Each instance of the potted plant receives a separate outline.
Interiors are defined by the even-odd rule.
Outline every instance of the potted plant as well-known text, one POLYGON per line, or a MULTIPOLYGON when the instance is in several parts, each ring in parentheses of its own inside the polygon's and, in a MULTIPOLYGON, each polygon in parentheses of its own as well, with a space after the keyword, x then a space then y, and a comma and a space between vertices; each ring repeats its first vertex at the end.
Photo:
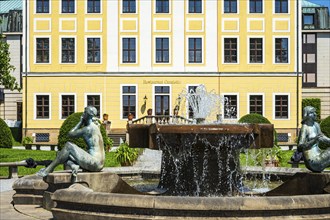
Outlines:
POLYGON ((122 143, 119 147, 114 153, 116 159, 121 165, 122 166, 131 166, 133 163, 137 158, 139 154, 137 149, 131 148, 129 147, 127 143, 122 143))

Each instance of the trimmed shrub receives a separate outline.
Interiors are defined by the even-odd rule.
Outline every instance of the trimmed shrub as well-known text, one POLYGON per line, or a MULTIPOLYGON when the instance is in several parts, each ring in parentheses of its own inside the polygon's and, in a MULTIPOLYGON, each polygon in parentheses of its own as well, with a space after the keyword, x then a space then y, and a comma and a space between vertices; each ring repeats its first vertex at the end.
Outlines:
MULTIPOLYGON (((238 122, 240 123, 244 123, 259 124, 257 123, 264 124, 271 124, 271 122, 266 118, 259 114, 253 113, 252 114, 248 114, 241 117, 238 122)), ((277 139, 277 133, 275 129, 274 130, 274 144, 276 147, 278 142, 277 139)))
POLYGON ((13 137, 10 129, 3 119, 0 118, 0 148, 12 148, 13 144, 13 137))
POLYGON ((321 100, 318 98, 306 98, 302 100, 302 116, 303 114, 303 109, 307 106, 311 106, 315 108, 317 114, 317 118, 318 122, 320 122, 321 108, 321 100))
POLYGON ((256 123, 271 124, 269 120, 261 115, 260 114, 252 113, 253 114, 248 114, 241 117, 238 122, 241 123, 256 123))
MULTIPOLYGON (((78 138, 69 138, 68 135, 69 131, 75 126, 76 126, 80 119, 83 113, 84 112, 78 112, 70 115, 63 123, 60 129, 59 135, 58 138, 58 149, 60 150, 64 147, 65 143, 69 141, 75 144, 85 150, 87 149, 87 146, 83 138, 82 137, 78 138)), ((107 142, 106 139, 108 138, 106 132, 105 128, 102 126, 100 126, 100 130, 103 138, 103 140, 105 147, 107 142)))
MULTIPOLYGON (((323 134, 330 138, 330 116, 329 116, 323 120, 322 121, 320 124, 320 127, 323 134)), ((325 143, 320 143, 320 148, 324 149, 330 147, 330 145, 325 143)))
MULTIPOLYGON (((271 149, 267 149, 267 152, 265 152, 265 159, 270 159, 270 161, 274 161, 276 160, 280 162, 278 163, 281 163, 282 155, 283 152, 282 152, 281 148, 277 146, 277 133, 275 129, 274 130, 274 145, 271 149)), ((240 123, 263 124, 271 124, 271 122, 266 118, 259 114, 251 113, 253 114, 248 114, 241 117, 238 122, 240 123)), ((259 156, 255 159, 257 159, 257 165, 261 165, 261 164, 263 160, 261 151, 263 151, 261 149, 258 149, 254 150, 258 153, 255 153, 259 156)))

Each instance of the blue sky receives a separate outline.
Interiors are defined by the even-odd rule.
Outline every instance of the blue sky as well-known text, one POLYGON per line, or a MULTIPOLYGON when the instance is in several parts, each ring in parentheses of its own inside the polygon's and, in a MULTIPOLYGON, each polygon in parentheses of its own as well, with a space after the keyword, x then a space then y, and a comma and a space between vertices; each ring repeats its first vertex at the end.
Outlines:
POLYGON ((328 7, 330 10, 330 0, 307 0, 307 1, 318 4, 324 6, 328 7))

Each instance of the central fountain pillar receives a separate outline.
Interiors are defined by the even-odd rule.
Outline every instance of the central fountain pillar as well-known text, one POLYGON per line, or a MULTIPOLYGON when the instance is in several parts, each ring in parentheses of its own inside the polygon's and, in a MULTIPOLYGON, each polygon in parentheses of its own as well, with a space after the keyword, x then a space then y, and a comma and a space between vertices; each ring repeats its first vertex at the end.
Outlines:
POLYGON ((131 147, 140 147, 144 146, 153 149, 159 149, 163 151, 162 160, 161 176, 159 186, 161 188, 167 189, 168 194, 173 195, 202 196, 229 196, 238 194, 242 190, 243 184, 240 169, 239 155, 241 148, 269 148, 273 146, 274 132, 272 124, 249 124, 185 125, 161 125, 157 124, 145 125, 136 125, 132 124, 128 126, 129 137, 129 143, 131 147))

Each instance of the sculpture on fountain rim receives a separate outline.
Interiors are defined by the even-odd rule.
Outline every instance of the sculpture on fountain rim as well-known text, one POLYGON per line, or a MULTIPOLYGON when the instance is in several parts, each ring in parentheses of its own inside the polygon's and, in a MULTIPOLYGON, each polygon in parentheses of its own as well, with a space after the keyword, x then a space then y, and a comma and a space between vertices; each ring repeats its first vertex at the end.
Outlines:
POLYGON ((321 131, 320 126, 316 121, 317 116, 315 108, 307 105, 304 109, 303 114, 302 128, 299 134, 298 143, 298 151, 303 152, 305 165, 308 169, 314 172, 322 172, 325 168, 330 167, 330 147, 324 150, 319 148, 319 143, 321 142, 330 144, 330 138, 326 137, 321 131))
POLYGON ((44 177, 51 173, 57 165, 65 163, 70 166, 73 175, 75 178, 80 167, 84 170, 94 172, 101 171, 104 165, 105 157, 104 145, 98 122, 95 119, 97 112, 96 108, 92 106, 85 107, 85 109, 77 125, 73 128, 72 128, 68 134, 69 137, 76 138, 82 137, 85 141, 87 145, 87 152, 75 144, 67 141, 64 147, 57 155, 55 159, 49 166, 38 171, 37 174, 39 176, 44 177))

